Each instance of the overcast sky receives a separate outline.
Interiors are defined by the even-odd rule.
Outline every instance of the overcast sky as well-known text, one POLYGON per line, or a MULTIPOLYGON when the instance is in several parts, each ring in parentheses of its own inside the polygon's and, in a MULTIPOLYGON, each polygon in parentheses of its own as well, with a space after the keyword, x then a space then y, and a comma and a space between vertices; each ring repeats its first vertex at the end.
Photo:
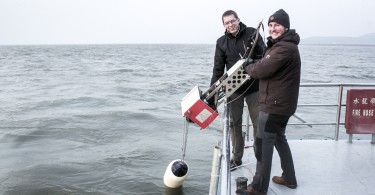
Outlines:
POLYGON ((282 7, 290 15, 291 29, 296 29, 302 39, 314 36, 350 36, 354 37, 375 32, 375 0, 229 0, 100 0, 0 0, 0 45, 17 44, 115 44, 138 43, 202 43, 214 44, 217 38, 223 34, 224 30, 221 20, 222 13, 229 9, 236 10, 242 22, 249 26, 256 26, 262 19, 265 25, 265 35, 268 36, 267 20, 270 15, 282 7))

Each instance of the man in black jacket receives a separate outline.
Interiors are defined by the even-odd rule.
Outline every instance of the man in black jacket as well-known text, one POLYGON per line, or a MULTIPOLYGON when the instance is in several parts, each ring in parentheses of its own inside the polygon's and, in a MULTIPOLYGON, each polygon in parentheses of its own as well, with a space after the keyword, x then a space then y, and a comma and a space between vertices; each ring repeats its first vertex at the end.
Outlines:
POLYGON ((249 194, 266 194, 268 190, 272 164, 273 148, 275 147, 280 157, 281 167, 283 172, 281 176, 273 176, 272 181, 278 184, 286 186, 293 189, 297 187, 297 183, 292 155, 285 134, 286 127, 289 119, 296 111, 298 99, 301 69, 301 61, 298 46, 300 38, 294 29, 290 29, 289 16, 282 8, 269 17, 268 21, 269 35, 267 45, 267 50, 263 58, 259 61, 249 65, 244 69, 251 77, 259 79, 259 89, 260 93, 259 102, 259 125, 255 140, 257 164, 256 171, 252 182, 248 187, 249 194))
MULTIPOLYGON (((250 27, 246 27, 246 25, 241 22, 236 12, 229 10, 223 13, 222 18, 223 25, 225 29, 225 34, 218 39, 216 43, 216 47, 214 61, 213 73, 211 81, 211 86, 224 74, 225 70, 229 70, 236 62, 242 58, 246 51, 252 45, 249 45, 249 41, 252 35, 257 29, 250 27)), ((244 139, 242 133, 242 117, 244 105, 244 100, 246 101, 252 122, 254 131, 254 138, 256 133, 259 110, 258 112, 258 99, 259 95, 258 86, 259 84, 257 79, 251 79, 240 87, 230 98, 228 101, 231 114, 231 125, 230 123, 231 130, 232 148, 233 157, 230 166, 232 171, 238 166, 242 164, 242 159, 244 148, 244 139)), ((261 37, 259 38, 252 56, 250 57, 253 59, 261 59, 265 49, 265 45, 261 37)))

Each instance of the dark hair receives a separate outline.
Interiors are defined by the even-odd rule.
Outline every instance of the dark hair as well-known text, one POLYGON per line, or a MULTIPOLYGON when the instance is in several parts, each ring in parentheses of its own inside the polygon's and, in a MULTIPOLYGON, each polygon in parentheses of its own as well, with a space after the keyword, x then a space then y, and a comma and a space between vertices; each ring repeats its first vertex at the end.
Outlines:
POLYGON ((230 15, 234 15, 235 18, 238 19, 238 16, 236 12, 232 10, 229 10, 225 11, 222 15, 222 23, 223 21, 224 23, 223 18, 230 15))

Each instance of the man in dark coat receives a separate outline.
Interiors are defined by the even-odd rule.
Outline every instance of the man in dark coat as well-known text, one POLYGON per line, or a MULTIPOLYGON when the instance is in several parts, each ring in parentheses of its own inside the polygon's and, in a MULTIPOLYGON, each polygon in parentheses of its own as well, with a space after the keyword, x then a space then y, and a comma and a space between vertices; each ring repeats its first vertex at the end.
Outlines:
POLYGON ((301 61, 298 46, 300 38, 296 31, 290 28, 289 15, 281 9, 271 15, 268 22, 269 34, 266 53, 262 59, 245 67, 246 72, 252 77, 259 79, 259 89, 260 93, 259 102, 259 118, 258 129, 255 142, 257 163, 256 170, 252 183, 248 187, 248 191, 252 194, 266 194, 269 186, 272 163, 273 147, 275 147, 280 157, 283 172, 281 176, 273 176, 272 181, 278 184, 286 186, 293 189, 297 187, 297 183, 292 155, 285 134, 286 127, 289 119, 296 111, 299 91, 301 68, 301 61))
MULTIPOLYGON (((216 43, 216 47, 214 61, 213 73, 211 81, 211 86, 224 74, 225 69, 228 70, 245 54, 246 50, 252 45, 249 45, 249 40, 256 29, 251 27, 246 27, 246 25, 241 22, 236 12, 229 10, 223 13, 222 18, 223 25, 225 29, 225 34, 218 39, 216 43)), ((242 118, 244 106, 244 100, 246 101, 252 122, 254 131, 254 138, 257 127, 258 115, 259 112, 257 104, 259 95, 258 86, 258 80, 252 79, 240 87, 228 100, 231 116, 231 121, 230 125, 231 129, 232 148, 233 157, 230 166, 232 171, 242 164, 242 159, 244 148, 244 140, 242 130, 242 118)), ((260 59, 264 53, 265 45, 261 37, 259 38, 252 56, 251 59, 260 59)))

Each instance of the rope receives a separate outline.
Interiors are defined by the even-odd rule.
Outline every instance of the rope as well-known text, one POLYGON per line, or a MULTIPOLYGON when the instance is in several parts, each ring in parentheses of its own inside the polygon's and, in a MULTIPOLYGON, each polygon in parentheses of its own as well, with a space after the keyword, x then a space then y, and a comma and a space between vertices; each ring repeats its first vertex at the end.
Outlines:
MULTIPOLYGON (((184 123, 183 139, 182 152, 182 160, 183 162, 185 157, 186 151, 187 139, 188 131, 189 123, 185 118, 184 123)), ((190 111, 187 117, 188 119, 190 115, 190 111)))

